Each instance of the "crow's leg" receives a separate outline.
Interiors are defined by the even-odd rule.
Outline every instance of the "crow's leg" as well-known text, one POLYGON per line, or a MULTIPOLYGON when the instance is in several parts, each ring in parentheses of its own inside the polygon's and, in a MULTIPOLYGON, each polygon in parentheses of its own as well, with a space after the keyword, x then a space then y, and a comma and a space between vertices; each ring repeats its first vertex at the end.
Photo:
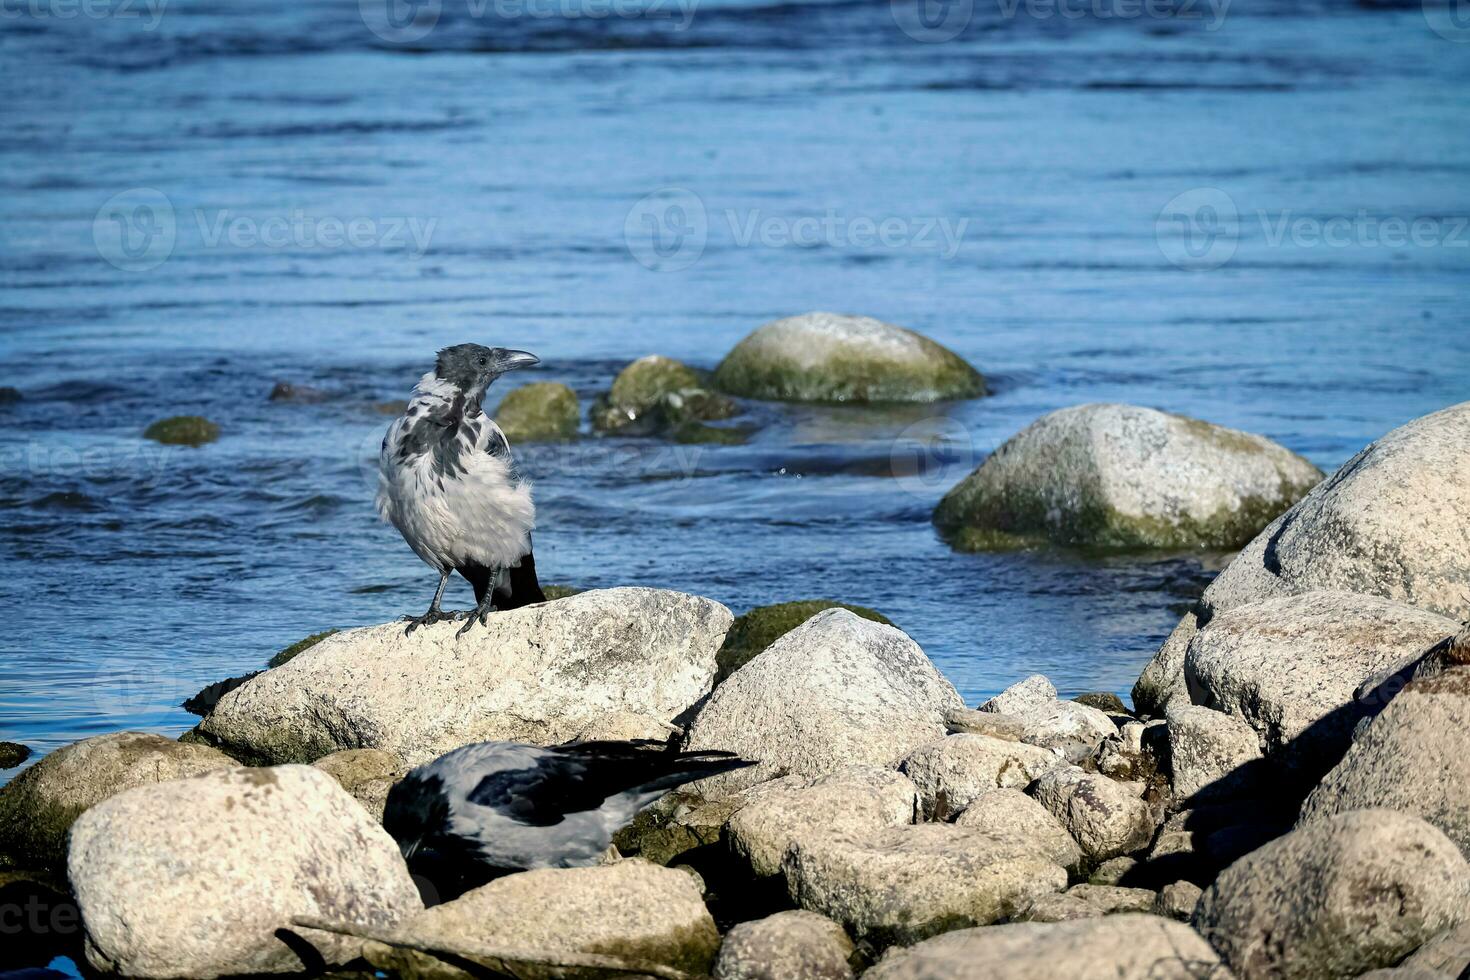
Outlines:
POLYGON ((406 617, 408 624, 405 630, 405 635, 409 634, 420 625, 431 625, 447 620, 455 619, 455 613, 445 613, 441 611, 440 605, 450 574, 450 570, 443 570, 429 609, 423 615, 416 617, 406 617))
POLYGON ((493 611, 495 595, 493 585, 498 577, 498 570, 492 572, 489 576, 489 586, 485 590, 476 607, 469 615, 468 619, 456 635, 463 635, 477 622, 482 625, 486 625, 489 614, 493 611))

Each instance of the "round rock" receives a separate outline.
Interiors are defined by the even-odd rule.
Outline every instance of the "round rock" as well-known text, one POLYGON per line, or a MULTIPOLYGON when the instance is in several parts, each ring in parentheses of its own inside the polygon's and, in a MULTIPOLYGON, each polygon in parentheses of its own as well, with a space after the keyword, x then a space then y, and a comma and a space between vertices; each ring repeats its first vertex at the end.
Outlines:
POLYGON ((579 403, 575 392, 564 384, 549 382, 534 382, 522 386, 508 393, 494 411, 493 417, 511 443, 564 441, 576 438, 580 419, 579 403))
POLYGON ((848 980, 854 975, 850 962, 855 948, 841 926, 828 918, 805 910, 780 912, 766 918, 736 925, 724 937, 713 971, 714 980, 848 980))

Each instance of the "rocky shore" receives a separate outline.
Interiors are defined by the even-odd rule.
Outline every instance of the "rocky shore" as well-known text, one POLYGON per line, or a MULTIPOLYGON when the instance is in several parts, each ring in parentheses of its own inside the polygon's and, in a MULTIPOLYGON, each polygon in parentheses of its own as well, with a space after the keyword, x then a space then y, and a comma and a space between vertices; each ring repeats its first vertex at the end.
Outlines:
MULTIPOLYGON (((914 640, 873 612, 822 602, 735 615, 711 599, 646 588, 600 589, 501 614, 456 642, 452 622, 405 633, 397 623, 334 632, 218 695, 196 729, 177 741, 135 731, 96 736, 46 756, 0 791, 0 900, 28 911, 19 949, 35 966, 69 953, 98 973, 157 978, 284 974, 661 978, 957 980, 1460 977, 1470 963, 1470 459, 1470 402, 1392 431, 1311 490, 1303 463, 1266 445, 1135 414, 1138 431, 1174 431, 1155 443, 1160 471, 1199 471, 1198 441, 1276 469, 1279 517, 1239 502, 1262 524, 1146 668, 1131 708, 1106 692, 1066 700, 1045 676, 1024 677, 984 704, 967 706, 914 640), (653 804, 616 838, 620 854, 601 867, 516 873, 443 903, 415 882, 380 822, 386 790, 410 767, 472 740, 513 739, 547 744, 578 738, 648 738, 737 753, 759 764, 696 783, 653 804)), ((1080 472, 1017 460, 1005 478, 977 482, 1017 495, 1027 474, 1080 472)), ((1266 487, 1265 469, 1236 482, 1266 487)))

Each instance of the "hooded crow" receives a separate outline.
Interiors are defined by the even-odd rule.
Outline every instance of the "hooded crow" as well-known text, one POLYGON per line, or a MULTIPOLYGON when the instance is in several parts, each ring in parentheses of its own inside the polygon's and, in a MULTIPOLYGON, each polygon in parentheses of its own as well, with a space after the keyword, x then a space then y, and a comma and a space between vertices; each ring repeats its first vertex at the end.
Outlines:
POLYGON ((508 442, 499 426, 482 412, 486 389, 505 372, 539 363, 538 357, 523 351, 464 344, 439 350, 434 370, 419 379, 405 413, 390 426, 383 442, 379 462, 378 512, 398 529, 416 554, 439 573, 440 579, 428 612, 410 619, 406 631, 456 617, 439 606, 451 572, 457 572, 472 584, 478 606, 460 631, 462 635, 477 620, 483 625, 492 608, 504 610, 545 601, 536 576, 531 537, 535 515, 530 485, 516 475, 508 442))
POLYGON ((682 753, 650 741, 589 741, 546 747, 510 742, 485 742, 462 747, 413 770, 388 792, 383 826, 398 843, 412 871, 433 884, 441 896, 455 894, 509 871, 590 866, 606 852, 616 831, 629 823, 638 811, 673 788, 692 781, 752 765, 728 752, 710 751, 682 753))

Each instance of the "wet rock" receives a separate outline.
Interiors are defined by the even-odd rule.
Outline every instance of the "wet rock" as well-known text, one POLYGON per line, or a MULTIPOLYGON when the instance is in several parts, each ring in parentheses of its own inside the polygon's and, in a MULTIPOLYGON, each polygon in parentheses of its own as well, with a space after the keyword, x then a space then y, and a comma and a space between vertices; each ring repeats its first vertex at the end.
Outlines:
POLYGON ((1470 667, 1455 667, 1441 675, 1412 682, 1400 692, 1355 740, 1339 764, 1322 779, 1303 804, 1300 817, 1302 825, 1348 811, 1379 807, 1417 815, 1440 829, 1470 857, 1470 728, 1470 667))
POLYGON ((706 389, 699 373, 680 362, 660 355, 648 355, 630 364, 619 373, 608 393, 599 400, 592 410, 592 427, 601 432, 619 431, 635 435, 678 435, 680 428, 700 422, 728 418, 737 413, 737 407, 728 397, 706 389))
POLYGON ((1201 793, 1230 796, 1248 793, 1259 780, 1252 765, 1262 758, 1256 730, 1238 718, 1204 707, 1176 702, 1168 708, 1167 723, 1170 746, 1169 754, 1173 791, 1178 798, 1189 798, 1201 793))
POLYGON ((1205 591, 1195 612, 1188 613, 1134 685, 1134 702, 1141 712, 1160 713, 1166 701, 1184 691, 1183 656, 1195 631, 1215 615, 1249 603, 1316 590, 1346 591, 1381 597, 1451 617, 1464 617, 1470 608, 1470 582, 1463 557, 1470 552, 1470 458, 1463 450, 1470 441, 1470 401, 1412 421, 1371 444, 1253 539, 1205 591))
POLYGON ((267 663, 268 667, 272 668, 279 667, 289 662, 301 653, 327 638, 340 632, 335 628, 308 635, 308 636, 287 646, 273 655, 267 663))
POLYGON ((0 743, 0 769, 8 769, 17 767, 24 763, 31 756, 31 750, 26 746, 19 743, 5 741, 0 743))
POLYGON ((930 741, 915 749, 901 761, 899 768, 919 789, 922 811, 926 819, 947 819, 989 791, 1005 788, 1023 788, 1043 773, 1063 763, 1053 752, 1038 747, 981 735, 957 734, 930 741))
POLYGON ((318 388, 308 385, 300 385, 278 380, 274 385, 268 397, 271 402, 284 402, 298 404, 314 404, 326 401, 329 397, 328 393, 318 388))
POLYGON ((906 949, 892 951, 863 976, 867 980, 1054 980, 1058 978, 1105 978, 1116 980, 1227 980, 1216 953, 1200 936, 1184 924, 1149 915, 1127 914, 1057 923, 1020 923, 950 932, 906 949))
POLYGON ((0 405, 6 404, 10 404, 21 401, 23 397, 20 391, 16 388, 12 386, 0 386, 0 405))
POLYGON ((1039 852, 1031 841, 978 828, 932 823, 892 827, 849 836, 810 835, 799 838, 786 857, 784 870, 791 899, 800 907, 826 915, 844 924, 855 935, 878 944, 914 942, 944 930, 993 922, 1022 908, 1041 895, 1064 888, 1067 880, 1066 870, 1039 852))
POLYGON ((332 776, 344 790, 360 803, 373 819, 381 823, 386 803, 386 796, 393 785, 404 777, 410 768, 391 754, 375 749, 353 749, 336 752, 317 760, 313 765, 332 776))
POLYGON ((854 974, 851 964, 855 948, 841 925, 823 916, 803 910, 780 912, 766 918, 736 925, 724 937, 713 971, 714 980, 849 980, 854 974))
POLYGON ((59 869, 64 866, 67 832, 77 818, 90 807, 125 789, 236 766, 235 761, 210 747, 181 744, 159 735, 137 732, 126 732, 95 736, 55 750, 0 789, 0 864, 37 869, 59 869))
MULTIPOLYGON (((422 942, 451 948, 469 945, 539 951, 545 953, 592 953, 650 962, 696 974, 707 974, 721 940, 694 878, 687 873, 637 860, 626 860, 599 867, 532 870, 497 879, 454 900, 426 910, 403 925, 399 932, 422 942)), ((371 943, 365 952, 371 964, 394 975, 453 978, 474 976, 435 955, 371 943)), ((549 980, 554 977, 606 976, 605 971, 564 970, 518 964, 515 975, 526 980, 549 980)))
POLYGON ((1038 778, 1029 791, 1062 825, 1093 861, 1104 861, 1113 857, 1134 853, 1148 846, 1158 821, 1153 809, 1124 785, 1097 774, 1087 773, 1074 765, 1052 769, 1038 778))
POLYGON ((1067 830, 1040 804, 1018 789, 995 789, 978 796, 955 820, 956 826, 981 828, 994 833, 1028 840, 1039 853, 1069 870, 1074 870, 1081 864, 1082 852, 1067 830))
MULTIPOLYGON (((642 810, 629 825, 614 834, 613 844, 624 857, 639 857, 656 864, 667 865, 692 859, 691 853, 720 843, 727 822, 740 808, 752 800, 743 793, 709 799, 695 792, 680 789, 673 791, 642 810)), ((750 789, 747 793, 802 785, 807 781, 798 778, 789 780, 775 780, 750 789)))
POLYGON ((769 400, 811 402, 927 402, 983 396, 986 392, 984 378, 958 355, 921 334, 868 317, 814 311, 766 323, 736 345, 717 368, 712 379, 717 388, 734 395, 769 400))
POLYGON ((220 427, 210 420, 197 416, 175 416, 152 423, 143 431, 144 438, 171 445, 183 445, 196 447, 217 440, 220 433, 220 427))
POLYGON ((958 694, 913 640, 892 627, 870 622, 841 608, 823 611, 785 635, 717 687, 692 724, 687 740, 688 749, 723 749, 760 762, 755 766, 703 781, 696 788, 705 793, 732 792, 780 774, 819 776, 854 763, 893 767, 915 747, 945 734, 944 711, 963 706, 958 694))
POLYGON ((1401 963, 1401 968, 1427 971, 1444 978, 1458 978, 1466 975, 1466 971, 1470 969, 1470 922, 1441 933, 1425 943, 1414 953, 1401 963))
POLYGON ((1057 690, 1045 676, 1036 673, 1007 688, 999 694, 983 703, 979 706, 978 711, 1017 716, 1021 716, 1029 710, 1055 701, 1057 697, 1057 690))
POLYGON ((717 684, 767 648, 778 639, 809 620, 818 613, 831 608, 845 609, 864 619, 889 626, 895 625, 875 610, 830 600, 799 600, 755 608, 736 618, 717 657, 719 668, 716 680, 717 684))
POLYGON ((86 925, 87 959, 97 970, 133 976, 210 978, 222 975, 299 972, 309 963, 276 932, 291 928, 315 947, 329 965, 354 959, 361 944, 311 930, 292 928, 293 916, 314 916, 387 928, 421 909, 419 896, 393 840, 327 774, 303 765, 265 769, 234 768, 127 790, 91 808, 76 821, 71 837, 67 871, 86 925))
POLYGON ((1253 852, 1225 870, 1203 894, 1192 921, 1240 978, 1271 977, 1329 978, 1354 976, 1374 968, 1395 964, 1428 939, 1465 919, 1470 898, 1470 867, 1450 839, 1419 818, 1386 810, 1361 810, 1313 822, 1253 852))
POLYGON ((1153 912, 1158 915, 1182 921, 1190 921, 1202 892, 1201 886, 1187 880, 1181 880, 1171 883, 1160 890, 1153 912))
POLYGON ((1115 780, 1151 783, 1158 781, 1161 765, 1168 758, 1166 721, 1162 718, 1147 722, 1130 721, 1122 724, 1116 736, 1103 740, 1094 756, 1094 762, 1099 772, 1115 780))
POLYGON ((653 589, 622 588, 587 592, 556 601, 498 613, 456 640, 457 622, 421 628, 406 636, 401 622, 339 632, 225 696, 198 729, 226 749, 268 762, 311 761, 344 748, 381 748, 413 766, 473 740, 502 739, 551 744, 581 737, 668 737, 670 723, 709 691, 715 668, 715 654, 732 619, 726 608, 708 599, 653 589))
POLYGON ((726 829, 733 850, 749 863, 756 877, 779 874, 785 854, 795 840, 807 834, 841 835, 914 822, 918 806, 918 794, 913 782, 897 772, 873 766, 851 766, 811 781, 792 776, 776 782, 787 785, 767 790, 776 784, 762 784, 745 792, 751 798, 729 819, 726 829))
POLYGON ((1458 624, 1438 614, 1377 597, 1341 592, 1313 591, 1240 606, 1219 613, 1189 641, 1184 673, 1193 700, 1241 718, 1255 730, 1273 763, 1306 780, 1315 780, 1340 757, 1350 741, 1354 725, 1371 706, 1354 702, 1354 692, 1361 683, 1428 649, 1458 628, 1458 624))
POLYGON ((1026 730, 1025 724, 1019 717, 992 712, 983 712, 975 709, 959 708, 946 712, 945 720, 948 731, 953 734, 966 734, 983 735, 1010 741, 1019 741, 1026 730))
POLYGON ((494 410, 493 417, 511 443, 567 441, 576 438, 580 421, 580 406, 575 392, 564 384, 549 382, 534 382, 522 386, 508 393, 494 410))
POLYGON ((1019 912, 1012 921, 1049 922, 1070 921, 1131 912, 1152 912, 1158 896, 1153 890, 1136 888, 1088 884, 1079 884, 1063 892, 1041 897, 1019 912))
POLYGON ((933 519, 955 546, 963 550, 984 550, 1046 543, 1099 549, 1240 547, 1323 478, 1308 461, 1263 437, 1148 408, 1114 404, 1090 404, 1060 410, 1040 418, 1004 444, 940 502, 933 519))

